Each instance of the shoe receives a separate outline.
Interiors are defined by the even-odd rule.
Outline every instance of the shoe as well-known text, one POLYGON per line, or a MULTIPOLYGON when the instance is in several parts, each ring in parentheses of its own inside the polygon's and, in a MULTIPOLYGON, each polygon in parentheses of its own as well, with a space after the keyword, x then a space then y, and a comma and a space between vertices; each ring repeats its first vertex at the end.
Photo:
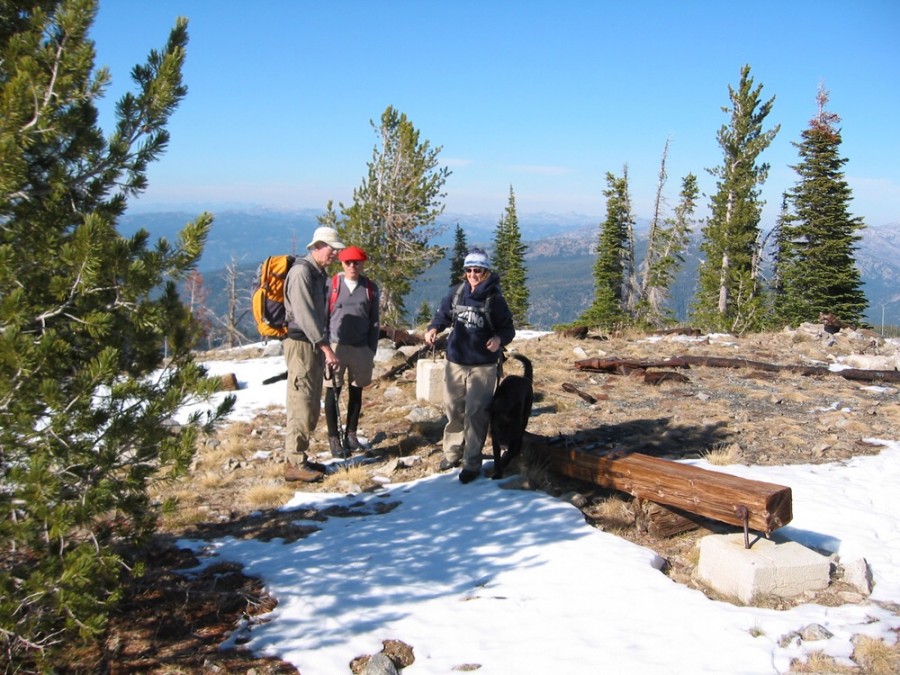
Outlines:
POLYGON ((478 477, 480 471, 474 471, 467 469, 463 469, 459 475, 459 479, 461 483, 466 484, 472 481, 478 477))
POLYGON ((343 459, 349 456, 342 446, 340 439, 336 436, 329 436, 328 438, 329 446, 332 458, 339 459, 343 459))
POLYGON ((297 481, 311 483, 322 479, 324 472, 317 471, 307 466, 295 466, 291 464, 287 464, 284 468, 284 480, 289 481, 297 481))
POLYGON ((439 465, 439 471, 446 471, 450 469, 458 467, 460 464, 460 460, 452 461, 446 458, 442 458, 439 465))
POLYGON ((344 443, 344 448, 351 451, 358 450, 360 447, 360 443, 358 439, 355 431, 347 431, 345 436, 344 443))

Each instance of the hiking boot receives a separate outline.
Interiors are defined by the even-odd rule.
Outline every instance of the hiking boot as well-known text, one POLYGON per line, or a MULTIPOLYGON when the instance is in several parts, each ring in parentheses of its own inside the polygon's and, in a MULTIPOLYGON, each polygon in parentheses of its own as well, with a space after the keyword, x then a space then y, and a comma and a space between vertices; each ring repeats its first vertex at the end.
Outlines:
POLYGON ((344 446, 347 450, 354 451, 360 449, 360 443, 358 439, 355 431, 347 431, 345 437, 344 442, 344 446))
POLYGON ((460 460, 450 460, 446 458, 442 458, 439 465, 439 471, 445 471, 460 466, 460 460))
POLYGON ((461 483, 466 484, 472 481, 478 477, 480 471, 475 471, 467 469, 463 469, 459 475, 459 479, 461 483))
POLYGON ((341 444, 340 438, 336 436, 329 436, 328 439, 329 446, 332 458, 339 459, 344 459, 350 455, 344 449, 341 444))
POLYGON ((297 466, 290 464, 286 464, 284 468, 284 480, 289 481, 297 481, 309 483, 315 482, 322 479, 324 472, 317 471, 307 465, 297 466))

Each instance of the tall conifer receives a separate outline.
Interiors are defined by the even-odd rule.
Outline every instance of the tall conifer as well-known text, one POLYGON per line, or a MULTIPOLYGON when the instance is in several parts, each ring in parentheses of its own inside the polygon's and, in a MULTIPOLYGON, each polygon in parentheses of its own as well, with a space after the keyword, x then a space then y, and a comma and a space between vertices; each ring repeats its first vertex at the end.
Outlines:
POLYGON ((444 257, 446 251, 433 241, 445 229, 435 221, 443 212, 444 185, 450 170, 439 166, 438 158, 441 148, 433 148, 427 140, 420 140, 420 133, 406 116, 390 106, 383 113, 379 124, 371 123, 379 140, 361 185, 354 190, 352 206, 342 207, 345 218, 337 229, 346 239, 363 248, 368 254, 367 273, 380 284, 382 322, 387 325, 400 325, 404 322, 405 302, 413 280, 444 257))
POLYGON ((778 242, 778 272, 779 286, 775 302, 776 314, 781 321, 794 325, 807 321, 817 321, 820 313, 829 311, 848 323, 857 323, 863 319, 867 304, 854 254, 864 224, 861 218, 850 216, 849 205, 852 195, 842 171, 847 159, 840 156, 841 130, 836 126, 840 121, 839 116, 827 111, 828 93, 823 87, 817 94, 818 112, 801 135, 802 140, 795 144, 801 160, 794 168, 800 178, 786 196, 791 212, 785 216, 778 242))
POLYGON ((492 263, 500 278, 504 296, 508 303, 516 325, 526 325, 529 300, 529 296, 526 284, 526 271, 524 257, 528 247, 522 243, 517 214, 514 190, 510 185, 508 204, 495 232, 493 258, 492 263))
POLYGON ((633 244, 629 237, 633 230, 634 218, 631 207, 626 167, 621 178, 609 172, 605 175, 608 187, 603 193, 607 200, 607 216, 600 228, 593 271, 594 281, 594 299, 592 304, 579 318, 577 323, 609 329, 630 319, 626 306, 628 295, 630 263, 634 259, 633 244))
MULTIPOLYGON (((0 16, 0 259, 0 543, 0 652, 11 661, 10 672, 51 669, 53 653, 103 631, 106 614, 131 566, 125 559, 131 547, 152 533, 158 513, 148 487, 162 475, 187 471, 201 424, 199 413, 181 427, 171 421, 188 399, 213 393, 216 385, 191 360, 197 328, 175 289, 199 258, 212 220, 207 213, 185 226, 177 242, 160 241, 151 246, 146 230, 126 239, 115 227, 128 198, 145 190, 147 167, 168 145, 167 121, 187 91, 180 78, 187 41, 187 21, 179 18, 165 46, 132 71, 135 89, 117 102, 115 130, 106 138, 99 127, 96 103, 110 79, 105 69, 94 70, 94 46, 88 35, 97 10, 96 0, 48 0, 5 4, 0 16)), ((229 410, 232 398, 204 420, 210 425, 229 410)))
POLYGON ((755 86, 750 73, 750 65, 742 67, 740 82, 736 90, 729 86, 730 106, 722 109, 731 116, 729 125, 721 127, 717 135, 723 154, 723 164, 708 171, 717 178, 717 191, 711 199, 711 216, 703 230, 701 249, 704 255, 698 274, 698 287, 693 308, 693 320, 708 329, 742 332, 759 328, 765 320, 759 275, 762 238, 759 226, 761 207, 758 190, 767 177, 769 165, 758 161, 761 154, 771 143, 780 128, 776 125, 772 130, 764 131, 763 124, 774 103, 774 97, 762 103, 760 96, 763 85, 755 86))
POLYGON ((455 230, 454 243, 453 251, 450 263, 450 272, 449 285, 453 286, 461 282, 464 278, 464 261, 468 250, 468 246, 465 233, 457 222, 455 230))

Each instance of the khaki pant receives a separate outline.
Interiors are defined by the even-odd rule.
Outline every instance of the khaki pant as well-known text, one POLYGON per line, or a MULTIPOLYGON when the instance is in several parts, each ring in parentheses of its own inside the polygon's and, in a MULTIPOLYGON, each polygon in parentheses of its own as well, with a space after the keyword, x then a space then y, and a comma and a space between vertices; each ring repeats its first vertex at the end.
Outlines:
POLYGON ((463 468, 472 471, 480 471, 482 463, 482 451, 489 425, 489 409, 497 383, 498 371, 496 364, 470 366, 455 364, 448 361, 445 368, 444 389, 444 408, 448 421, 443 434, 443 454, 445 459, 452 462, 462 459, 463 468))
POLYGON ((286 404, 287 424, 284 453, 286 461, 296 466, 302 466, 307 460, 311 437, 320 416, 324 369, 324 355, 309 342, 292 339, 284 339, 284 353, 288 372, 286 404))

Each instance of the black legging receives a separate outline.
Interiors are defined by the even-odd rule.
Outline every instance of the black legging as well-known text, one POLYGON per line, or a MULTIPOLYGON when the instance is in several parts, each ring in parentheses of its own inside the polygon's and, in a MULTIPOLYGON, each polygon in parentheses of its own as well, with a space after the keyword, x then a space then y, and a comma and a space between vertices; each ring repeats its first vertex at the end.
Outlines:
MULTIPOLYGON (((346 431, 351 432, 356 432, 361 411, 362 399, 362 388, 357 386, 349 385, 347 410, 346 431)), ((334 387, 326 387, 325 402, 325 408, 326 422, 329 436, 339 436, 339 423, 337 405, 338 403, 334 387)))

